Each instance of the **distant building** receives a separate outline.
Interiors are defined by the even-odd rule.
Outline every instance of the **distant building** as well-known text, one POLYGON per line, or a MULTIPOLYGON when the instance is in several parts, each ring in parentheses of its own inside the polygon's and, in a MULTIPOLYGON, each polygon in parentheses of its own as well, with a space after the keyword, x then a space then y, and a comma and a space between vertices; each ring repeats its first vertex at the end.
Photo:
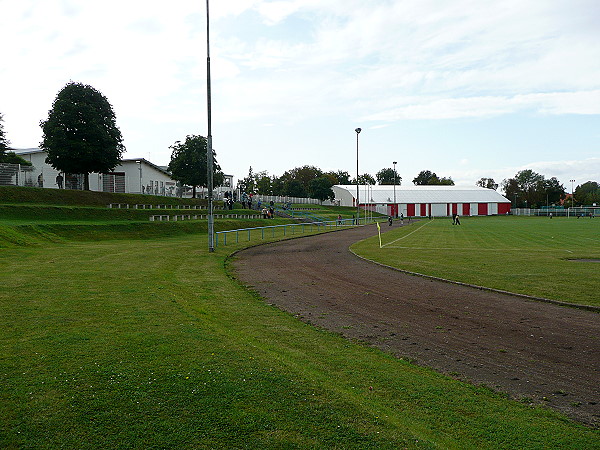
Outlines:
MULTIPOLYGON (((443 217, 458 214, 462 216, 482 216, 504 214, 510 211, 511 205, 510 201, 494 190, 479 187, 447 186, 396 186, 394 195, 394 185, 359 185, 358 202, 361 208, 392 216, 419 217, 443 217)), ((357 185, 334 185, 333 189, 337 203, 341 206, 357 206, 357 185)))
MULTIPOLYGON (((186 197, 191 195, 191 188, 178 188, 177 182, 173 179, 166 167, 156 165, 143 158, 125 159, 109 173, 90 173, 89 178, 89 186, 91 191, 121 193, 145 194, 167 196, 182 196, 186 197)), ((45 151, 38 148, 14 149, 15 153, 33 164, 34 170, 32 177, 33 186, 58 189, 57 177, 60 173, 44 161, 47 155, 45 151)), ((80 174, 67 174, 61 173, 63 188, 68 189, 83 189, 84 176, 80 174)), ((233 176, 225 175, 226 182, 231 185, 233 176)), ((230 190, 230 188, 217 188, 217 196, 223 190, 230 190)))
MULTIPOLYGON (((89 186, 92 191, 104 192, 146 194, 169 196, 176 196, 176 181, 171 178, 168 171, 142 158, 136 159, 125 159, 110 172, 101 174, 95 173, 89 174, 89 186)), ((14 152, 32 163, 35 168, 34 175, 34 186, 48 188, 59 188, 57 181, 58 171, 45 162, 47 155, 45 151, 38 148, 18 149, 14 152)), ((82 189, 84 176, 80 174, 62 174, 63 182, 63 188, 70 189, 82 189)))

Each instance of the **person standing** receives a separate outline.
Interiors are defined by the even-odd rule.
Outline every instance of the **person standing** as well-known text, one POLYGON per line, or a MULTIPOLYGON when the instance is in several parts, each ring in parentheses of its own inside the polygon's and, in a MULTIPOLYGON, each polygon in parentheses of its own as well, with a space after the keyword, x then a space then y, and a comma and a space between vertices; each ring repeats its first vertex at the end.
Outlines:
POLYGON ((56 183, 59 189, 62 189, 63 187, 63 180, 64 180, 62 175, 60 174, 62 173, 58 173, 58 175, 56 177, 56 183))
POLYGON ((455 216, 455 223, 456 225, 460 225, 459 215, 457 213, 455 216))

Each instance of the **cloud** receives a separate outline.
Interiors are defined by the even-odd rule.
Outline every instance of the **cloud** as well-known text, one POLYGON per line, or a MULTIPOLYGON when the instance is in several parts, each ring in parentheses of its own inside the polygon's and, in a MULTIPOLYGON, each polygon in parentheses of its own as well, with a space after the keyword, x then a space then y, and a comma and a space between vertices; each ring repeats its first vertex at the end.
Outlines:
POLYGON ((483 177, 493 178, 500 185, 504 179, 512 178, 520 171, 530 169, 537 173, 541 174, 547 179, 556 177, 569 193, 572 186, 567 182, 571 179, 576 179, 575 187, 588 181, 595 181, 600 182, 600 157, 591 157, 593 158, 549 161, 540 160, 519 166, 513 166, 499 167, 491 169, 472 169, 464 170, 458 169, 453 172, 453 179, 457 185, 473 185, 475 181, 483 177))

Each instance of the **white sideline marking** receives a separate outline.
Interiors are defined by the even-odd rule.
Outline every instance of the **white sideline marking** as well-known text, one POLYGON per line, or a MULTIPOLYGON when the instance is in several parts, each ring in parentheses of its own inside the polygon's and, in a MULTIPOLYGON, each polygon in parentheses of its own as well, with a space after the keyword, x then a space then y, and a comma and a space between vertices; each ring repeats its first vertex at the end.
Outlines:
MULTIPOLYGON (((499 249, 491 248, 469 248, 447 247, 419 247, 397 246, 392 246, 389 248, 402 249, 427 250, 446 250, 469 251, 492 251, 496 252, 509 251, 516 251, 521 252, 524 250, 521 248, 497 248, 499 249)), ((569 250, 563 249, 529 249, 526 251, 539 252, 558 252, 563 251, 571 253, 574 252, 569 250)))
POLYGON ((414 233, 418 231, 426 225, 433 222, 429 221, 428 221, 416 229, 406 235, 399 238, 386 244, 382 245, 382 248, 392 244, 396 242, 406 238, 414 233))

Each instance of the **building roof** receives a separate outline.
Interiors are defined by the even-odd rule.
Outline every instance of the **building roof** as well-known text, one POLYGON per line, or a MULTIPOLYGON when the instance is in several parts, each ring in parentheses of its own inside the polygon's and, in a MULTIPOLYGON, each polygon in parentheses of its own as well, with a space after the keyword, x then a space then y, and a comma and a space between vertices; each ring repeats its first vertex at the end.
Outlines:
MULTIPOLYGON (((495 190, 474 186, 454 186, 422 185, 416 186, 412 185, 402 186, 395 186, 395 193, 396 203, 492 203, 509 203, 511 202, 495 190)), ((366 203, 370 202, 383 204, 393 202, 394 196, 394 189, 393 185, 359 185, 359 199, 360 203, 366 203)), ((356 185, 336 185, 335 187, 340 189, 347 190, 354 198, 356 195, 356 185)))

